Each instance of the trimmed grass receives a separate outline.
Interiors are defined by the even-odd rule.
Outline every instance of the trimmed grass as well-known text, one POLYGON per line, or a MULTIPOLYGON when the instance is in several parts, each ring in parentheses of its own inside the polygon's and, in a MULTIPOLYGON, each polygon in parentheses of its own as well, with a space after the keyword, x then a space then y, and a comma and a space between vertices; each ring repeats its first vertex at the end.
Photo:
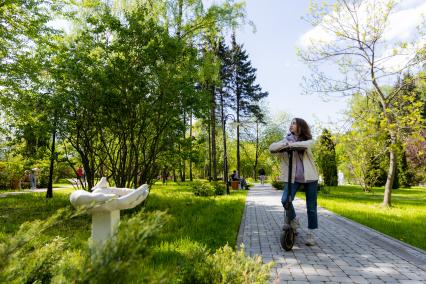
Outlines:
MULTIPOLYGON (((384 188, 375 188, 371 193, 366 193, 358 186, 340 186, 336 187, 330 187, 330 194, 319 193, 318 198, 318 205, 345 217, 367 226, 404 242, 420 248, 426 251, 426 188, 418 187, 398 189, 392 192, 392 207, 386 208, 381 206, 383 199, 384 188)), ((304 198, 304 194, 297 195, 304 198)))
POLYGON ((235 247, 238 232, 244 208, 247 191, 231 191, 231 195, 227 196, 207 197, 197 197, 184 186, 170 183, 164 186, 157 183, 151 192, 146 205, 146 210, 151 211, 159 210, 163 211, 167 211, 171 218, 167 223, 159 238, 155 256, 153 260, 155 264, 160 266, 175 274, 179 264, 182 264, 183 258, 190 255, 195 248, 203 246, 213 251, 227 244, 232 247, 235 247))
MULTIPOLYGON (((65 189, 63 190, 54 192, 54 198, 46 201, 45 193, 26 193, 15 195, 11 195, 4 198, 0 198, 0 239, 16 232, 21 224, 25 222, 30 222, 36 220, 43 220, 54 214, 59 209, 65 207, 71 207, 69 200, 69 196, 72 191, 71 189, 65 189)), ((57 225, 45 233, 44 238, 50 238, 58 235, 67 238, 72 247, 80 248, 85 247, 90 234, 91 219, 89 215, 84 215, 72 219, 64 223, 57 225)))
MULTIPOLYGON (((145 211, 167 211, 169 219, 156 241, 153 265, 163 268, 172 275, 176 275, 179 264, 190 262, 189 257, 195 248, 205 247, 213 251, 227 244, 235 248, 238 231, 244 207, 247 191, 233 191, 229 196, 205 197, 196 197, 189 189, 188 183, 169 183, 165 185, 157 184, 152 187, 150 195, 145 203, 145 211)), ((27 193, 0 198, 0 239, 7 237, 16 232, 24 222, 38 219, 42 220, 53 214, 58 208, 70 207, 69 196, 73 189, 66 189, 54 192, 54 198, 50 200, 45 200, 45 193, 27 193)), ((51 238, 57 235, 67 238, 72 249, 87 249, 87 241, 90 236, 91 224, 91 219, 89 215, 83 215, 66 222, 57 225, 45 232, 43 238, 51 238)), ((141 209, 140 205, 134 209, 122 211, 123 215, 129 215, 141 209)))

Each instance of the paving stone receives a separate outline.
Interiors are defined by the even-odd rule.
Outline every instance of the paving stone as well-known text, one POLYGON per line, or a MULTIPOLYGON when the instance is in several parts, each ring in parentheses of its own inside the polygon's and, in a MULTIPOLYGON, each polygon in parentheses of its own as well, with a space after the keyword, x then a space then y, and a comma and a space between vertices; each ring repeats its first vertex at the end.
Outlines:
POLYGON ((370 283, 369 281, 361 276, 350 276, 349 278, 355 283, 359 283, 361 284, 366 283, 370 283))
POLYGON ((330 278, 325 276, 320 276, 316 275, 314 276, 308 275, 307 278, 310 282, 313 281, 322 281, 326 282, 330 281, 330 278))
POLYGON ((261 255, 264 261, 274 261, 275 265, 271 272, 270 283, 426 283, 426 253, 385 236, 373 230, 348 220, 322 208, 318 207, 319 227, 315 232, 317 246, 309 247, 304 244, 307 232, 308 234, 305 201, 297 198, 294 202, 295 210, 300 223, 295 243, 291 251, 284 251, 280 246, 280 237, 283 220, 283 209, 280 201, 282 192, 271 189, 269 185, 261 186, 257 185, 248 192, 244 217, 238 239, 238 245, 245 243, 244 250, 250 256, 261 255))

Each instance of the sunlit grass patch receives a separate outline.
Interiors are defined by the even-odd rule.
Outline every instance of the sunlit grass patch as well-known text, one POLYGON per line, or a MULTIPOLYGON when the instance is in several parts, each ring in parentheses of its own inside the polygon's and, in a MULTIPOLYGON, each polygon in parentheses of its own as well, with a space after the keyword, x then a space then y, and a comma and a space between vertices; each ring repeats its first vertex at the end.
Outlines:
MULTIPOLYGON (((152 257, 144 266, 155 271, 160 271, 178 283, 191 283, 198 279, 204 279, 211 273, 207 265, 215 265, 215 275, 220 272, 220 265, 215 262, 214 257, 218 258, 218 263, 229 258, 232 263, 228 268, 243 273, 243 269, 247 264, 251 267, 261 267, 261 263, 251 263, 252 260, 243 258, 240 252, 230 253, 229 248, 235 248, 237 236, 244 208, 247 191, 232 191, 232 195, 203 197, 195 196, 189 188, 189 183, 169 183, 165 185, 156 184, 151 188, 151 192, 144 204, 133 209, 122 211, 122 221, 131 216, 136 216, 141 209, 147 214, 163 211, 167 220, 162 228, 150 242, 149 250, 152 251, 152 257), (202 273, 197 276, 194 272, 194 265, 199 268, 202 273), (209 264, 204 260, 209 259, 209 264)), ((58 209, 66 207, 70 208, 69 196, 73 189, 69 188, 54 192, 54 198, 46 200, 45 193, 28 193, 9 196, 0 199, 0 240, 9 237, 15 233, 24 222, 38 220, 44 220, 53 215, 58 209)), ((64 238, 72 251, 79 252, 87 251, 91 227, 91 215, 82 215, 57 224, 42 233, 38 238, 47 242, 56 236, 64 238)), ((257 274, 267 280, 267 265, 257 274)), ((237 274, 229 272, 229 276, 237 274)))
MULTIPOLYGON (((426 236, 426 207, 426 188, 418 187, 399 189, 393 191, 392 196, 392 208, 382 207, 383 196, 384 188, 374 188, 372 192, 367 193, 357 186, 341 186, 337 187, 330 187, 330 194, 318 194, 318 204, 323 207, 338 214, 348 218, 412 245, 426 250, 426 244, 425 240, 426 236)), ((299 196, 303 197, 303 193, 299 196)))

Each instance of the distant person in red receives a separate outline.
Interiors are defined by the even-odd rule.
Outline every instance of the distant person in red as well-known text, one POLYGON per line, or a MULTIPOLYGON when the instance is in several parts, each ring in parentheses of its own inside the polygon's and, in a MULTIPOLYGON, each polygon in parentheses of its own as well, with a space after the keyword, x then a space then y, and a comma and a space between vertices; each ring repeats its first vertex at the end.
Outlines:
POLYGON ((76 171, 78 180, 79 180, 82 185, 83 185, 84 179, 85 181, 85 177, 84 168, 83 170, 82 166, 81 167, 80 165, 76 171))

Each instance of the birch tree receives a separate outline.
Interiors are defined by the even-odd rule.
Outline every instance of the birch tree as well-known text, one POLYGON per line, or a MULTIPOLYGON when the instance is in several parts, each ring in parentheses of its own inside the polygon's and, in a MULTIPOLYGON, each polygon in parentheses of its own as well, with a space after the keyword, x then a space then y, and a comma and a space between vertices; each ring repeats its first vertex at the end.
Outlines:
MULTIPOLYGON (((385 87, 393 85, 406 72, 416 72, 425 60, 420 52, 424 46, 424 35, 421 31, 412 37, 410 41, 402 42, 396 40, 390 36, 390 25, 392 18, 398 7, 397 2, 392 0, 338 0, 334 5, 322 4, 311 4, 310 13, 305 19, 315 27, 305 38, 306 45, 298 51, 299 56, 311 68, 313 75, 304 82, 305 90, 309 93, 314 93, 326 95, 351 95, 359 93, 369 97, 380 105, 385 129, 389 138, 387 144, 389 156, 388 172, 383 202, 383 206, 391 206, 391 190, 395 175, 396 163, 396 146, 400 138, 399 134, 404 134, 400 130, 406 126, 397 123, 400 119, 394 111, 396 102, 400 102, 404 84, 387 92, 385 87), (326 73, 324 69, 325 65, 328 69, 326 73)), ((420 117, 414 115, 407 118, 412 122, 419 121, 420 117)))

